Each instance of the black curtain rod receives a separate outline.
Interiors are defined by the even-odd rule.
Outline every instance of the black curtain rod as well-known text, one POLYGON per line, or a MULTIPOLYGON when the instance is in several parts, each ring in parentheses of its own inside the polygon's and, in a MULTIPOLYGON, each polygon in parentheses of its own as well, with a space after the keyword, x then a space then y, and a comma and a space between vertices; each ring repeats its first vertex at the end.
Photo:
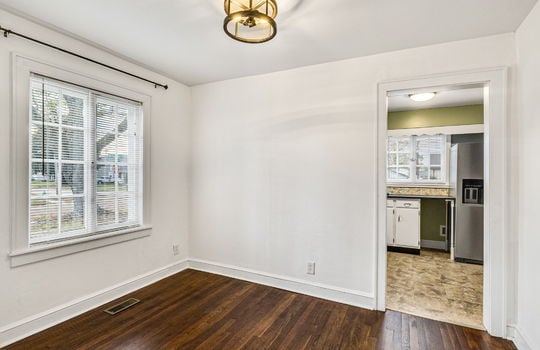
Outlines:
POLYGON ((34 42, 57 50, 62 52, 79 58, 110 69, 127 75, 147 82, 153 84, 155 88, 160 87, 164 88, 166 90, 168 89, 168 85, 162 84, 156 82, 134 74, 128 72, 123 70, 109 65, 92 59, 73 52, 61 48, 56 46, 22 34, 16 32, 6 28, 0 27, 0 31, 3 31, 5 39, 11 34, 25 39, 34 42))

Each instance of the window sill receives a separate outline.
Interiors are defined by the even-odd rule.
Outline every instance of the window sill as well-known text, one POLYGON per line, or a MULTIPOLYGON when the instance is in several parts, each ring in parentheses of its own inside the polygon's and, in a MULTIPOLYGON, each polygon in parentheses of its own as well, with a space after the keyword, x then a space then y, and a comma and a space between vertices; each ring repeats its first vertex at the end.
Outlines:
POLYGON ((33 263, 92 249, 149 236, 152 228, 151 226, 142 226, 103 234, 95 236, 86 237, 58 243, 46 244, 25 249, 13 251, 8 255, 11 259, 11 267, 15 267, 33 263))

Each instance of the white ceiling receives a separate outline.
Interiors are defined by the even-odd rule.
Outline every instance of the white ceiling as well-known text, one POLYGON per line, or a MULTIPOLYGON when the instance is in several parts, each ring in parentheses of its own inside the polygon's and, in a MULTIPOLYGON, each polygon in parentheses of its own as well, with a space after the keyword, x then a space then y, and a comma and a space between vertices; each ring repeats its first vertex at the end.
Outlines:
MULTIPOLYGON (((277 0, 279 6, 277 38, 269 42, 255 45, 236 42, 225 35, 222 29, 224 14, 222 0, 0 0, 0 7, 82 38, 189 85, 281 70, 313 64, 438 43, 472 38, 515 31, 537 0, 405 0, 277 0)), ((26 28, 10 28, 24 33, 26 28)), ((40 33, 25 33, 38 37, 40 33)))
POLYGON ((433 89, 432 91, 436 93, 435 97, 428 101, 420 102, 416 102, 410 99, 408 94, 392 96, 388 97, 388 109, 390 112, 434 108, 461 106, 479 104, 483 104, 483 88, 466 88, 468 89, 448 90, 433 89))

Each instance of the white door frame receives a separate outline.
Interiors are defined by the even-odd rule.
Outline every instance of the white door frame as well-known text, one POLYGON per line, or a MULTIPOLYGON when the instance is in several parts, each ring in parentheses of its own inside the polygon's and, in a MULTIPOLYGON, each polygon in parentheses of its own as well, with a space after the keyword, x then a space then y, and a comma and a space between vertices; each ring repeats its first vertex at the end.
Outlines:
POLYGON ((376 306, 378 310, 385 311, 386 277, 387 260, 386 247, 386 144, 387 122, 387 94, 392 91, 456 85, 483 84, 484 88, 484 151, 487 156, 484 160, 485 185, 484 192, 485 199, 484 212, 484 274, 483 321, 487 331, 492 335, 502 337, 506 336, 507 318, 507 299, 508 281, 505 273, 509 255, 506 248, 509 234, 508 215, 508 198, 507 139, 507 101, 508 67, 497 67, 485 69, 428 76, 402 80, 381 82, 378 86, 378 139, 377 156, 378 162, 377 181, 377 261, 375 273, 377 277, 376 290, 376 306))

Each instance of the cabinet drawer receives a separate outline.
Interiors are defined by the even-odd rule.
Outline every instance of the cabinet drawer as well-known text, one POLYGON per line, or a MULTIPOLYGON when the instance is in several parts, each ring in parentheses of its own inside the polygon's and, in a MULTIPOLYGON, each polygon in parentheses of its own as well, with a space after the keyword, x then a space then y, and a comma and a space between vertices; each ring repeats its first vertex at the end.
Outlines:
POLYGON ((387 208, 393 208, 394 206, 394 200, 387 200, 387 208))
POLYGON ((410 208, 419 209, 420 207, 420 200, 415 199, 411 200, 403 199, 397 199, 396 202, 396 207, 401 208, 410 208))

